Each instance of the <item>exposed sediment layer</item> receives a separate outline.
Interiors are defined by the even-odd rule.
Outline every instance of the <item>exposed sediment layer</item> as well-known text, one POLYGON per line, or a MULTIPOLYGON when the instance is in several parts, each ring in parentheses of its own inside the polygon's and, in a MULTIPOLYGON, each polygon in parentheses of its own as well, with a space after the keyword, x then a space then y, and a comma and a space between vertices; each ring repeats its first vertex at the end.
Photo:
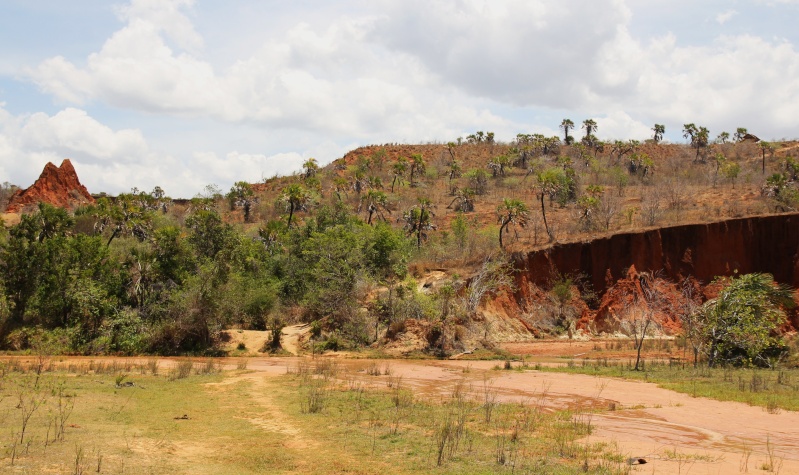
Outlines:
POLYGON ((761 272, 771 273, 777 282, 799 286, 799 213, 786 214, 740 218, 710 223, 682 225, 637 232, 621 233, 585 242, 558 244, 546 249, 514 254, 516 266, 520 271, 517 275, 517 289, 523 293, 527 283, 546 286, 555 271, 561 274, 583 275, 591 282, 595 291, 602 293, 618 279, 625 277, 627 268, 634 265, 638 271, 658 271, 675 282, 691 276, 704 283, 709 283, 715 276, 761 272))

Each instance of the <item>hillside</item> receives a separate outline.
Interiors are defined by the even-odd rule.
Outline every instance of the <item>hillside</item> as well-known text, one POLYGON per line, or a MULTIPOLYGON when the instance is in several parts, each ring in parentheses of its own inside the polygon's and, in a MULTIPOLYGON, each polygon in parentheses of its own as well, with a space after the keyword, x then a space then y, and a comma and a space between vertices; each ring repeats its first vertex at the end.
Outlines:
MULTIPOLYGON (((712 281, 717 275, 736 276, 738 272, 769 272, 781 283, 796 285, 796 221, 783 213, 798 208, 796 143, 759 144, 749 140, 700 147, 637 141, 564 145, 556 138, 521 136, 513 143, 472 142, 443 144, 370 146, 357 149, 322 168, 311 158, 300 173, 256 183, 237 182, 226 195, 215 189, 193 200, 172 200, 159 188, 112 197, 99 195, 96 203, 77 207, 71 216, 46 207, 38 219, 21 218, 26 229, 44 226, 38 235, 14 234, 0 259, 8 276, 26 276, 25 280, 5 280, 5 346, 23 348, 30 344, 29 326, 55 331, 66 325, 77 333, 67 346, 77 352, 161 352, 210 351, 219 346, 227 328, 270 330, 292 323, 312 323, 298 341, 300 351, 356 349, 368 346, 393 354, 420 352, 441 355, 481 349, 495 352, 501 344, 547 336, 623 335, 632 313, 648 315, 657 334, 681 334, 683 321, 728 284, 712 281), (34 253, 18 260, 16 250, 34 253)), ((792 312, 783 329, 789 330, 798 323, 792 312)))
MULTIPOLYGON (((440 231, 446 231, 459 212, 479 229, 499 231, 497 208, 506 198, 520 200, 529 208, 526 226, 513 226, 505 240, 511 249, 527 249, 552 243, 588 239, 610 233, 686 223, 709 222, 732 217, 753 216, 794 209, 792 204, 764 197, 761 192, 767 177, 786 170, 785 158, 796 151, 798 144, 786 141, 767 154, 765 174, 761 169, 761 148, 753 143, 714 145, 704 152, 705 160, 695 160, 695 150, 689 145, 644 143, 620 152, 609 144, 601 151, 588 152, 585 148, 562 146, 550 155, 533 155, 522 165, 519 161, 519 144, 412 145, 369 146, 357 149, 318 171, 306 186, 314 191, 317 204, 341 201, 354 210, 361 209, 361 217, 368 218, 367 194, 372 190, 386 195, 386 220, 396 225, 403 212, 414 206, 420 198, 430 199, 434 223, 440 231), (572 168, 575 179, 573 197, 563 197, 547 194, 546 213, 552 237, 548 237, 543 223, 536 174, 549 167, 572 168), (410 158, 414 155, 420 155, 425 163, 425 171, 410 183, 410 158), (392 189, 397 161, 401 157, 408 160, 404 173, 392 189), (630 172, 633 161, 651 163, 647 172, 630 172), (501 172, 494 173, 489 163, 499 156, 506 160, 501 172), (741 167, 734 178, 725 174, 725 168, 733 164, 741 167), (726 158, 721 163, 715 158, 718 153, 726 158), (582 196, 597 199, 579 201, 582 196)), ((270 208, 288 183, 305 183, 308 179, 299 174, 293 177, 281 177, 253 185, 261 205, 253 221, 277 219, 283 210, 270 208)))

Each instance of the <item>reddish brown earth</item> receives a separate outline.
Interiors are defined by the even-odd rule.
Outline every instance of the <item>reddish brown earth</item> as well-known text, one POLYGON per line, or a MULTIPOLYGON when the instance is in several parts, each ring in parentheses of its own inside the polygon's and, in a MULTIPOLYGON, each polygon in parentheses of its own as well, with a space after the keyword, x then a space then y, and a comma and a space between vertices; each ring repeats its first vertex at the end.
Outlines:
MULTIPOLYGON (((617 331, 622 311, 637 306, 644 310, 653 312, 664 333, 673 334, 679 331, 681 324, 675 313, 716 296, 719 285, 712 280, 718 276, 729 276, 757 272, 772 274, 777 282, 797 287, 799 283, 799 213, 751 217, 709 223, 684 225, 611 235, 588 241, 565 243, 525 253, 513 253, 516 269, 516 291, 511 299, 499 296, 510 315, 520 314, 532 304, 542 301, 541 288, 548 288, 554 275, 583 276, 601 298, 597 309, 580 308, 578 327, 594 333, 617 331), (688 297, 682 292, 687 286, 691 291, 688 297), (646 297, 642 285, 648 287, 646 297)), ((795 312, 790 312, 786 330, 796 328, 799 321, 795 312)))
POLYGON ((95 201, 86 188, 82 185, 70 160, 65 158, 60 167, 48 162, 40 176, 31 187, 15 192, 10 199, 5 213, 17 213, 24 212, 36 207, 41 201, 61 208, 72 208, 80 204, 94 203, 95 201))
MULTIPOLYGON (((642 466, 634 465, 631 473, 696 474, 764 473, 761 467, 771 461, 775 463, 774 473, 799 474, 799 413, 788 411, 769 413, 765 409, 740 403, 697 398, 658 387, 654 384, 606 377, 544 372, 532 370, 510 371, 497 370, 498 361, 461 361, 357 360, 338 358, 336 362, 342 381, 356 380, 377 390, 386 390, 389 378, 401 378, 402 385, 413 388, 416 397, 434 402, 448 400, 457 384, 466 389, 479 405, 486 388, 496 392, 499 401, 523 404, 543 410, 570 409, 575 417, 592 425, 593 433, 582 441, 591 443, 602 442, 613 444, 625 458, 645 458, 648 463, 642 466), (367 367, 376 364, 390 375, 374 376, 366 374, 367 367)), ((264 399, 263 383, 269 379, 279 377, 309 358, 272 358, 255 357, 246 359, 248 372, 231 372, 214 388, 224 391, 243 378, 253 383, 252 404, 269 404, 271 417, 269 421, 261 421, 263 429, 285 435, 287 444, 302 442, 302 434, 290 429, 287 417, 274 403, 264 399)), ((573 350, 586 349, 584 342, 567 343, 529 343, 531 354, 563 354, 567 344, 573 350)), ((87 361, 146 362, 146 358, 76 357, 58 357, 56 365, 65 365, 87 361)), ((220 360, 227 369, 235 369, 239 359, 220 360)), ((162 366, 169 367, 180 358, 160 359, 162 366)), ((21 357, 30 361, 35 357, 21 357)))
MULTIPOLYGON (((475 399, 480 401, 486 384, 496 391, 499 400, 541 407, 545 409, 572 409, 576 417, 589 419, 595 431, 583 441, 614 443, 625 458, 645 458, 648 464, 632 466, 632 473, 683 474, 709 474, 762 473, 761 467, 768 462, 770 450, 778 473, 799 473, 799 413, 786 411, 771 415, 765 409, 734 402, 723 402, 691 396, 660 388, 651 383, 628 381, 620 379, 533 371, 498 371, 493 369, 497 363, 488 361, 419 361, 397 360, 376 361, 338 360, 339 367, 360 381, 377 389, 385 389, 388 378, 402 377, 402 384, 411 386, 419 397, 435 401, 448 399, 457 384, 464 383, 475 399), (365 371, 367 365, 376 364, 390 368, 390 376, 368 376, 365 371)), ((300 360, 295 358, 250 358, 247 369, 254 370, 253 378, 268 378, 283 374, 300 360)))
POLYGON ((547 283, 554 269, 562 274, 589 275, 595 292, 604 292, 610 284, 625 276, 632 265, 639 271, 663 272, 665 276, 676 282, 691 276, 707 284, 716 276, 768 271, 780 283, 799 285, 799 213, 776 215, 741 218, 709 223, 682 225, 629 233, 620 233, 588 241, 559 244, 546 249, 514 254, 517 266, 521 271, 516 282, 519 288, 525 288, 528 281, 542 286, 547 283))

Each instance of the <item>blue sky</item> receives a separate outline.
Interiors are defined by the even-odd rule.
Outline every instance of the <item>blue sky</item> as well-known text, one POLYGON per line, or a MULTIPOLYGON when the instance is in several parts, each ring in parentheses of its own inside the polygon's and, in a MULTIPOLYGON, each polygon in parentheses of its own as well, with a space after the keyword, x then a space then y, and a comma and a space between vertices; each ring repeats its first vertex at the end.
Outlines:
POLYGON ((354 147, 371 143, 449 141, 477 130, 494 131, 500 140, 511 140, 518 132, 555 134, 561 119, 596 119, 603 139, 647 138, 654 123, 666 124, 668 140, 681 141, 681 124, 692 122, 708 127, 713 135, 743 126, 765 139, 799 138, 799 55, 795 23, 799 18, 799 0, 706 1, 662 0, 473 0, 269 1, 137 0, 114 2, 95 0, 3 0, 0 4, 0 180, 29 187, 46 162, 71 158, 88 189, 113 193, 159 185, 172 196, 191 197, 212 183, 226 190, 236 180, 258 181, 278 173, 291 173, 309 156, 326 164, 354 147))

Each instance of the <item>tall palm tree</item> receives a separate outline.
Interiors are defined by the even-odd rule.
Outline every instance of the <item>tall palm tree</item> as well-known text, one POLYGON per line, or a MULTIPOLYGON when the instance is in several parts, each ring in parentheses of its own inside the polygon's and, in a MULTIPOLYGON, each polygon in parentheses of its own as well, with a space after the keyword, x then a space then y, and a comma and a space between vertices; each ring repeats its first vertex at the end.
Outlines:
POLYGON ((587 119, 583 121, 583 125, 582 127, 585 131, 585 137, 589 137, 593 135, 596 130, 598 130, 598 126, 596 122, 592 119, 587 119))
POLYGON ((404 176, 407 170, 408 163, 407 159, 403 157, 399 157, 396 162, 392 166, 392 173, 393 177, 392 181, 391 190, 392 194, 394 191, 394 186, 398 181, 401 185, 404 181, 404 176))
POLYGON ((542 171, 536 175, 537 182, 538 194, 540 200, 542 215, 546 232, 552 241, 553 235, 548 225, 546 217, 544 200, 545 196, 553 197, 556 195, 568 185, 568 181, 565 171, 560 167, 551 167, 542 171))
POLYGON ((410 183, 412 187, 417 185, 415 179, 418 175, 424 174, 426 169, 426 162, 421 154, 411 154, 410 169, 410 183))
POLYGON ((286 206, 289 212, 287 223, 287 227, 290 227, 294 212, 300 210, 304 210, 310 202, 311 198, 310 194, 302 185, 294 183, 283 189, 280 199, 286 206))
POLYGON ((303 168, 305 177, 308 178, 315 176, 318 170, 319 170, 319 166, 315 158, 310 158, 304 162, 302 166, 303 168))
POLYGON ((368 216, 367 224, 372 224, 373 216, 376 214, 379 219, 385 220, 385 213, 390 213, 388 206, 388 199, 384 192, 372 189, 371 189, 362 197, 361 204, 365 209, 368 216))
POLYGON ((573 121, 569 119, 563 119, 559 127, 564 133, 564 143, 568 145, 573 141, 573 137, 569 136, 569 131, 573 129, 575 125, 573 121))
POLYGON ((437 228, 432 223, 433 214, 431 209, 432 205, 429 199, 425 198, 419 198, 418 204, 410 209, 404 214, 403 219, 406 222, 404 227, 408 235, 415 235, 417 243, 417 248, 421 248, 422 241, 427 239, 427 231, 434 230, 437 228))
POLYGON ((661 124, 655 124, 653 128, 654 134, 653 139, 655 143, 659 143, 663 138, 663 136, 665 132, 665 125, 661 124))

